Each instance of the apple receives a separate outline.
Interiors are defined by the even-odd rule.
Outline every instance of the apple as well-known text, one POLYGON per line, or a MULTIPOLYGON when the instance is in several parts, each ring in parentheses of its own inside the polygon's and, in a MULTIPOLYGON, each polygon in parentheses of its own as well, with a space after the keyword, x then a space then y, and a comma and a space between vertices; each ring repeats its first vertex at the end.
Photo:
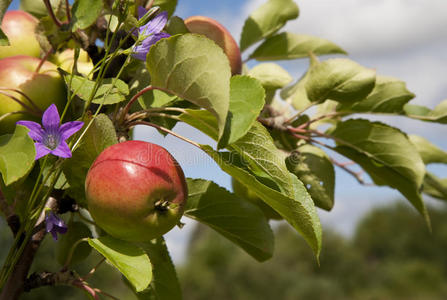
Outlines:
POLYGON ((127 141, 107 147, 96 159, 90 168, 86 177, 85 188, 87 203, 90 214, 99 227, 103 229, 113 237, 127 241, 138 242, 148 241, 164 234, 178 224, 182 215, 187 196, 187 188, 185 178, 182 170, 176 161, 166 149, 155 144, 141 141, 127 141))
POLYGON ((8 38, 11 46, 0 46, 0 59, 3 58, 18 55, 26 55, 36 57, 40 57, 41 49, 39 43, 35 35, 35 29, 38 24, 38 20, 34 17, 26 12, 17 10, 13 10, 6 12, 2 21, 1 28, 8 38))
MULTIPOLYGON (((21 0, 20 3, 20 9, 29 13, 38 18, 45 17, 43 16, 48 16, 48 11, 44 3, 44 1, 40 0, 21 0)), ((54 11, 55 10, 57 9, 59 4, 60 4, 60 0, 50 0, 50 3, 54 11)))
POLYGON ((208 17, 202 16, 193 16, 188 18, 184 21, 186 26, 191 33, 195 33, 203 35, 212 40, 223 49, 229 60, 231 69, 233 75, 237 74, 241 74, 242 66, 241 54, 237 43, 226 28, 214 19, 208 17))
MULTIPOLYGON (((71 73, 73 68, 74 60, 74 49, 67 49, 62 52, 55 55, 53 61, 56 64, 62 69, 67 72, 71 73)), ((94 73, 89 73, 93 70, 94 66, 87 52, 81 49, 80 52, 77 63, 77 69, 79 73, 83 75, 92 77, 94 73)))
POLYGON ((246 188, 245 186, 238 181, 233 178, 232 179, 232 184, 234 193, 239 196, 243 199, 248 201, 258 206, 262 211, 268 220, 269 219, 279 220, 283 219, 281 215, 268 205, 254 193, 246 188))
POLYGON ((0 60, 0 134, 8 133, 13 131, 15 127, 15 123, 20 120, 32 120, 40 122, 42 112, 49 106, 54 103, 58 108, 60 112, 64 107, 66 100, 66 91, 64 82, 57 70, 56 66, 49 62, 44 62, 38 72, 35 72, 41 61, 37 58, 28 56, 14 56, 6 58, 0 60), (22 105, 14 100, 5 94, 15 97, 25 105, 22 105), (13 112, 22 112, 14 114, 5 117, 4 115, 13 112), (32 104, 27 98, 31 99, 32 104), (20 93, 13 90, 21 91, 20 93))

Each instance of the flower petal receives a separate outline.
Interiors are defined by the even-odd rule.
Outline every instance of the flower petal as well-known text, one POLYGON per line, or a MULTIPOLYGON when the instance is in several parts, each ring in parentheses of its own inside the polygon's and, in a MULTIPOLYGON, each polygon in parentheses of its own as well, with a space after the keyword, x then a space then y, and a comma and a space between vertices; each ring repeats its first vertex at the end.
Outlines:
POLYGON ((60 124, 60 117, 57 108, 55 104, 51 104, 44 113, 42 119, 42 123, 45 129, 51 129, 58 128, 60 124))
POLYGON ((65 140, 64 141, 81 129, 84 124, 84 122, 78 121, 73 121, 71 122, 63 123, 59 130, 61 135, 61 140, 65 140))
POLYGON ((35 122, 31 121, 19 121, 15 124, 20 125, 27 127, 29 130, 28 134, 30 137, 32 139, 38 142, 41 142, 43 138, 43 134, 44 132, 41 125, 35 122))
POLYGON ((68 145, 65 141, 61 141, 57 148, 51 151, 50 153, 56 156, 58 156, 64 158, 68 158, 72 157, 72 154, 68 145))
POLYGON ((138 19, 140 19, 146 14, 148 10, 147 11, 144 7, 140 6, 138 8, 138 19))
POLYGON ((162 31, 166 24, 168 19, 168 14, 165 10, 157 15, 145 25, 139 27, 139 33, 144 35, 148 35, 158 33, 162 31))
POLYGON ((147 54, 152 46, 161 39, 164 38, 170 37, 171 36, 167 33, 162 32, 150 36, 143 40, 141 44, 134 47, 132 56, 137 59, 145 61, 146 59, 147 54))
POLYGON ((35 145, 36 155, 35 160, 37 160, 46 155, 50 153, 51 151, 50 149, 45 146, 45 145, 40 142, 36 142, 35 145))

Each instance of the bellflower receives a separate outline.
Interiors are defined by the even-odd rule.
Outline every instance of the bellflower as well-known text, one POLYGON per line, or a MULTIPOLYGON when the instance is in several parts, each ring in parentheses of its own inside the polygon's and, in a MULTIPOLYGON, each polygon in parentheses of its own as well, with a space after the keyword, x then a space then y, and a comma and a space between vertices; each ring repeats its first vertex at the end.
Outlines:
POLYGON ((53 237, 54 240, 57 240, 58 238, 57 234, 64 234, 66 233, 68 229, 66 225, 63 220, 56 215, 51 211, 48 212, 45 217, 46 225, 46 232, 51 233, 53 237))
MULTIPOLYGON (((162 31, 166 24, 168 19, 168 13, 165 11, 157 15, 146 24, 138 28, 138 44, 133 47, 133 56, 137 59, 145 61, 147 54, 149 51, 150 47, 160 40, 160 39, 169 37, 171 36, 167 33, 162 32, 162 31)), ((141 19, 148 11, 142 7, 139 7, 138 10, 139 19, 141 19)))
POLYGON ((36 155, 35 159, 37 160, 42 157, 50 153, 63 158, 70 158, 72 155, 69 147, 66 141, 68 138, 81 129, 84 123, 79 121, 68 122, 60 125, 60 117, 56 106, 53 103, 44 113, 42 119, 43 128, 39 123, 28 121, 20 121, 15 124, 24 126, 31 130, 27 133, 35 142, 36 155))

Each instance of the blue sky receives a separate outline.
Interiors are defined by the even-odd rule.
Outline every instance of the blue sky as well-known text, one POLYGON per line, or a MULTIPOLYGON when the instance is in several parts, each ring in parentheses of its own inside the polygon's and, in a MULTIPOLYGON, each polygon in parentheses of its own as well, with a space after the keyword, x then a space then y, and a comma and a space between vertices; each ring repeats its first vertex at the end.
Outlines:
MULTIPOLYGON (((447 19, 445 15, 447 8, 447 0, 409 0, 405 1, 395 0, 360 1, 352 0, 297 0, 300 10, 300 17, 286 26, 286 31, 316 35, 330 40, 338 44, 350 53, 350 58, 365 66, 376 69, 378 74, 396 77, 407 82, 408 89, 417 95, 414 103, 432 107, 447 97, 447 19)), ((349 235, 352 231, 357 220, 373 206, 386 203, 401 198, 400 193, 385 187, 360 187, 355 180, 342 171, 337 170, 335 207, 331 213, 319 211, 323 223, 349 235)), ((204 154, 190 145, 170 136, 164 138, 155 131, 147 128, 136 128, 136 139, 145 140, 162 145, 172 153, 182 166, 187 176, 214 180, 221 186, 231 189, 230 177, 221 171, 217 165, 204 154)), ((177 15, 184 18, 193 15, 206 15, 216 19, 229 29, 238 41, 244 20, 254 8, 265 2, 265 0, 251 0, 241 1, 179 0, 177 15)), ((372 119, 379 120, 400 128, 409 133, 422 135, 442 148, 447 150, 446 127, 402 118, 377 117, 364 116, 372 119)), ((185 220, 187 224, 182 230, 176 229, 169 233, 167 238, 172 254, 177 261, 181 260, 188 234, 192 227, 189 221, 185 220)), ((279 63, 296 79, 307 69, 307 60, 296 60, 279 63)), ((208 137, 186 126, 177 126, 174 130, 201 143, 213 143, 208 137)), ((447 166, 434 166, 429 169, 442 177, 447 177, 447 166)), ((17 8, 19 1, 14 0, 11 8, 17 8)))

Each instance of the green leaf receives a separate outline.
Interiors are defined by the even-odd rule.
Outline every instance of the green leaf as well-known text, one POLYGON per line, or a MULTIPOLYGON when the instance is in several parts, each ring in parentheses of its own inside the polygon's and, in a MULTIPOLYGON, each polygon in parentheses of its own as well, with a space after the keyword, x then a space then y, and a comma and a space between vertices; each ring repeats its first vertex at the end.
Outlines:
POLYGON ((293 197, 289 197, 282 193, 269 187, 260 181, 264 179, 256 176, 251 172, 245 168, 241 162, 241 157, 236 153, 227 153, 217 152, 207 145, 202 145, 202 149, 207 153, 218 163, 222 170, 229 174, 245 186, 281 215, 295 229, 302 234, 304 238, 313 250, 318 258, 321 248, 321 242, 322 234, 321 225, 313 202, 302 183, 297 179, 295 175, 290 174, 291 188, 294 192, 293 197))
POLYGON ((306 88, 305 88, 308 77, 309 71, 307 71, 301 78, 297 80, 297 82, 283 89, 280 94, 281 98, 285 100, 287 103, 291 103, 294 108, 299 111, 310 106, 313 103, 308 99, 306 88))
POLYGON ((247 75, 252 77, 258 80, 266 90, 274 89, 273 90, 282 88, 288 84, 293 80, 289 73, 279 65, 274 63, 262 63, 257 65, 249 71, 247 75))
POLYGON ((177 0, 155 0, 153 4, 153 6, 158 6, 160 7, 162 11, 167 11, 170 17, 174 13, 177 5, 177 0))
POLYGON ((421 197, 420 192, 425 173, 425 166, 416 148, 408 139, 406 135, 399 130, 379 122, 371 122, 367 120, 357 119, 353 119, 338 123, 330 134, 336 138, 337 144, 334 150, 359 164, 371 177, 374 182, 378 185, 387 185, 400 191, 426 219, 429 225, 429 220, 426 208, 421 197))
POLYGON ((175 267, 170 256, 164 239, 161 237, 141 245, 149 256, 151 260, 153 272, 153 279, 149 287, 145 290, 135 294, 139 300, 181 300, 182 296, 181 287, 176 272, 175 267))
POLYGON ((110 236, 104 236, 96 239, 88 238, 88 243, 101 254, 116 268, 127 278, 134 287, 137 292, 142 291, 147 288, 152 279, 152 267, 148 256, 143 249, 131 243, 113 238, 110 236))
POLYGON ((291 0, 269 0, 254 11, 245 22, 241 35, 240 45, 241 51, 243 51, 253 44, 263 39, 272 35, 285 25, 287 21, 298 18, 299 10, 295 2, 291 0))
POLYGON ((85 29, 92 25, 96 21, 100 14, 103 8, 103 4, 102 0, 75 0, 75 1, 72 7, 72 30, 73 32, 79 29, 85 29))
POLYGON ((287 158, 286 162, 290 171, 294 174, 303 182, 316 205, 317 206, 326 210, 331 210, 334 204, 335 174, 333 165, 330 159, 324 151, 317 147, 307 144, 300 147, 287 158))
POLYGON ((0 46, 9 46, 10 44, 8 38, 4 32, 0 29, 0 46))
POLYGON ((185 24, 183 19, 177 16, 174 16, 170 18, 165 30, 167 30, 165 31, 171 35, 189 33, 189 31, 185 24))
POLYGON ((427 172, 427 173, 424 179, 423 189, 423 193, 424 193, 432 197, 442 200, 447 201, 447 178, 445 178, 441 179, 434 175, 434 174, 427 172))
POLYGON ((219 138, 223 134, 230 101, 230 81, 231 73, 228 60, 222 49, 212 41, 202 36, 191 34, 173 36, 169 38, 160 40, 156 45, 152 46, 147 58, 147 66, 151 76, 153 86, 166 89, 179 97, 206 109, 215 115, 218 121, 219 133, 219 138))
POLYGON ((405 82, 399 80, 391 77, 377 76, 375 86, 371 93, 365 99, 355 103, 351 106, 347 105, 342 105, 336 109, 339 111, 365 112, 382 113, 397 113, 401 114, 403 112, 403 108, 406 103, 415 97, 414 94, 407 90, 405 82))
POLYGON ((272 257, 273 253, 274 236, 266 218, 260 209, 250 202, 243 200, 212 182, 200 179, 187 179, 189 195, 187 205, 185 209, 185 215, 209 226, 239 246, 252 256, 259 261, 264 261, 272 257))
POLYGON ((307 35, 290 33, 288 32, 284 32, 270 37, 263 42, 250 56, 250 58, 260 61, 271 60, 287 60, 308 57, 310 53, 317 55, 342 54, 347 54, 344 50, 335 44, 325 39, 307 35))
POLYGON ((36 153, 33 140, 28 135, 28 130, 26 127, 18 125, 12 135, 11 134, 0 136, 0 172, 2 175, 3 180, 6 186, 13 183, 27 175, 34 165, 36 153))
POLYGON ((348 59, 330 59, 310 67, 305 86, 309 100, 313 102, 321 102, 327 99, 335 100, 344 103, 350 103, 364 99, 373 89, 375 84, 375 71, 361 66, 355 62, 348 59))
POLYGON ((222 148, 228 144, 232 144, 246 134, 250 129, 264 106, 265 91, 261 85, 256 79, 246 76, 237 75, 232 77, 230 81, 230 105, 227 117, 226 127, 222 138, 219 143, 219 147, 222 148))
MULTIPOLYGON (((117 143, 117 136, 112 121, 104 114, 99 114, 94 120, 92 124, 84 136, 80 145, 73 153, 72 158, 66 161, 63 166, 63 171, 70 185, 69 192, 81 206, 85 206, 85 181, 88 170, 96 158, 103 150, 112 145, 117 143)), ((85 120, 85 127, 90 120, 89 119, 85 120)))
POLYGON ((436 163, 447 163, 447 152, 444 151, 424 138, 416 135, 409 135, 409 139, 416 148, 425 164, 436 163))
POLYGON ((443 124, 447 124, 447 100, 445 100, 440 103, 432 110, 423 106, 413 105, 408 104, 404 106, 404 111, 407 116, 413 118, 418 119, 423 121, 434 122, 443 124))
MULTIPOLYGON (((102 81, 102 83, 97 90, 93 98, 92 103, 98 104, 102 104, 106 105, 115 104, 120 102, 126 100, 126 96, 129 95, 129 89, 126 83, 120 79, 112 78, 107 78, 102 81)), ((68 87, 69 86, 72 92, 73 92, 84 101, 88 101, 92 94, 95 86, 95 82, 81 76, 73 75, 70 87, 70 78, 72 75, 64 72, 64 79, 68 87)))

